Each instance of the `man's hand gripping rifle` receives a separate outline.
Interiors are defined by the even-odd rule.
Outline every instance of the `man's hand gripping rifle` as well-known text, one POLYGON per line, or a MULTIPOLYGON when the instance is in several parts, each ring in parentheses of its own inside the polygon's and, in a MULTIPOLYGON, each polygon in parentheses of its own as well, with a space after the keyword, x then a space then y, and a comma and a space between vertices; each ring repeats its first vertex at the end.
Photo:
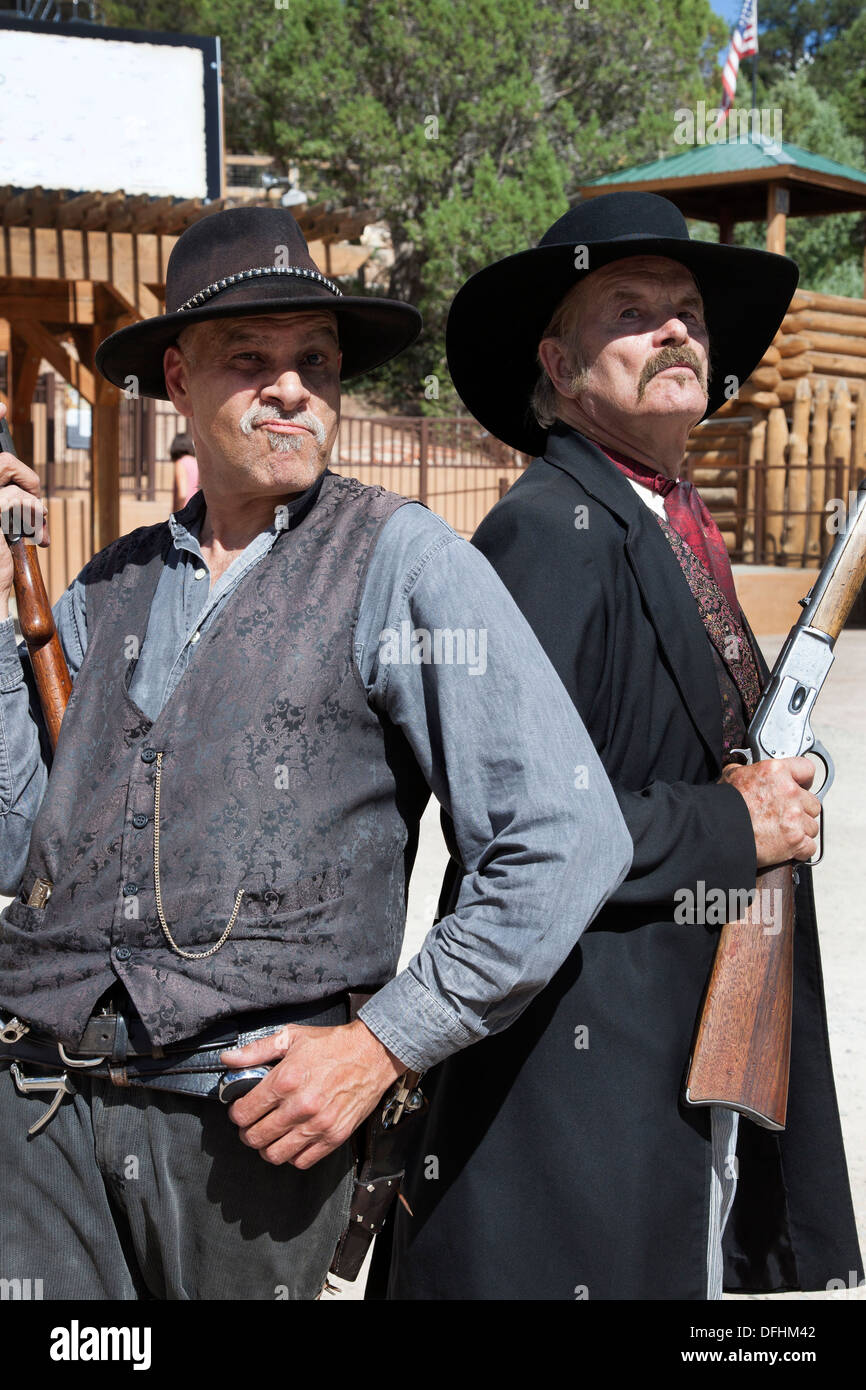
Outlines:
MULTIPOLYGON (((688 1105, 722 1105, 739 1111, 767 1129, 779 1130, 785 1127, 790 1058, 793 971, 794 867, 787 863, 759 873, 756 891, 744 917, 723 927, 696 1035, 684 1095, 688 1105)), ((828 752, 816 741, 810 723, 812 709, 834 661, 834 647, 866 575, 866 480, 862 481, 843 534, 838 536, 772 671, 748 731, 747 748, 733 751, 732 758, 744 762, 814 753, 825 766, 825 779, 815 794, 822 800, 833 781, 834 769, 828 752)), ((823 815, 818 857, 823 853, 823 815)))

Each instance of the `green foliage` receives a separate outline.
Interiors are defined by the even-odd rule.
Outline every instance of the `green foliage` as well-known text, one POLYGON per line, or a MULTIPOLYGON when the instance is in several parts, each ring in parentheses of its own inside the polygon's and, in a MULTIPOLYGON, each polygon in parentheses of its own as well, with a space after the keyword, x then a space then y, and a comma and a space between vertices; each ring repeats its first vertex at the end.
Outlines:
MULTIPOLYGON (((848 294, 859 298, 863 293, 862 250, 862 218, 849 214, 793 218, 787 224, 787 253, 799 263, 801 285, 820 292, 848 294)), ((769 107, 781 107, 783 114, 783 139, 856 168, 862 167, 862 146, 856 137, 848 133, 840 111, 834 101, 820 96, 810 81, 808 69, 802 67, 795 73, 788 74, 759 94, 759 102, 769 107)), ((736 243, 760 248, 766 245, 766 223, 743 223, 737 227, 736 243)))
POLYGON ((859 167, 866 167, 866 10, 863 10, 842 35, 823 46, 809 72, 809 78, 821 94, 835 100, 847 130, 859 140, 859 167))
POLYGON ((861 0, 759 0, 759 39, 761 64, 765 71, 775 69, 777 76, 784 71, 795 71, 802 63, 811 61, 830 42, 835 40, 856 21, 862 10, 861 0))
POLYGON ((392 394, 404 392, 403 409, 426 409, 421 381, 433 372, 443 384, 438 408, 454 408, 445 390, 444 325, 448 304, 464 279, 483 264, 534 243, 587 178, 673 149, 674 109, 708 95, 708 82, 717 83, 716 53, 727 31, 706 0, 592 0, 584 10, 565 0, 325 0, 291 0, 286 8, 234 0, 106 1, 103 12, 110 23, 221 35, 228 147, 265 152, 300 168, 302 187, 334 206, 363 207, 390 226, 395 252, 388 293, 417 303, 426 317, 423 343, 376 379, 392 394))
MULTIPOLYGON (((590 0, 585 10, 563 0, 290 0, 284 9, 261 0, 106 0, 102 8, 108 23, 221 36, 228 148, 267 153, 300 170, 301 184, 318 203, 369 210, 371 220, 387 221, 396 253, 386 293, 417 303, 425 317, 425 332, 417 347, 358 387, 378 393, 381 406, 411 412, 455 409, 443 352, 447 308, 456 290, 476 268, 533 244, 590 177, 674 152, 674 110, 703 98, 714 106, 720 97, 719 53, 729 29, 703 0, 590 0), (426 401, 423 384, 432 375, 439 380, 439 400, 426 401)), ((782 106, 784 138, 862 168, 866 138, 866 17, 859 0, 762 0, 759 105, 782 106)), ((802 283, 828 292, 861 293, 861 224, 857 218, 836 216, 789 221, 789 251, 800 262, 802 283)), ((763 223, 738 227, 739 242, 764 246, 763 223)))

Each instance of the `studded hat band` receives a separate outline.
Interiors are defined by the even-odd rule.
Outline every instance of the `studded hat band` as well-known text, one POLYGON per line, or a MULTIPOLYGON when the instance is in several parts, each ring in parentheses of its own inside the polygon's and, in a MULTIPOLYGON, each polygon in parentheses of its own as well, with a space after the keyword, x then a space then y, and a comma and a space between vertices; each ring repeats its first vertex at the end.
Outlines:
POLYGON ((182 304, 175 312, 181 313, 201 306, 230 286, 259 277, 286 276, 310 280, 321 285, 337 297, 342 297, 342 291, 337 284, 317 271, 301 267, 273 265, 248 269, 221 279, 208 285, 182 304))

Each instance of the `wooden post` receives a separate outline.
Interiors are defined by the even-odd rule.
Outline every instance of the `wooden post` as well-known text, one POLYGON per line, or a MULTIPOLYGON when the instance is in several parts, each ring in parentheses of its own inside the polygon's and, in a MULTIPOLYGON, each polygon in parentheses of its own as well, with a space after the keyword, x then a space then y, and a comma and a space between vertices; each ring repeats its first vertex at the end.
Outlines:
POLYGON ((423 503, 427 504, 429 491, 428 476, 429 426, 428 418, 422 416, 420 420, 419 441, 419 500, 423 503))
POLYGON ((48 374, 46 381, 46 446, 45 469, 45 488, 46 496, 53 495, 55 480, 56 442, 56 377, 53 371, 48 374))
POLYGON ((803 377, 797 380, 792 416, 789 459, 788 515, 783 539, 785 551, 794 562, 804 565, 806 558, 806 538, 809 484, 808 467, 808 439, 812 392, 808 379, 803 377))
POLYGON ((742 546, 743 558, 745 562, 754 562, 762 559, 763 547, 762 527, 758 525, 758 476, 763 467, 766 443, 767 419, 762 416, 755 419, 750 429, 746 484, 746 494, 742 546), (759 546, 759 554, 755 552, 759 546))
POLYGON ((766 246, 768 251, 779 254, 785 254, 786 236, 786 221, 790 206, 790 194, 779 182, 768 183, 767 202, 767 233, 766 246))
POLYGON ((807 562, 813 564, 820 563, 822 548, 826 478, 829 405, 829 389, 827 379, 821 376, 815 382, 813 392, 814 405, 810 446, 809 514, 807 529, 807 562))
POLYGON ((719 216, 718 220, 719 232, 719 240, 720 244, 733 244, 734 224, 735 226, 733 215, 728 211, 722 211, 719 216))
POLYGON ((858 396, 854 426, 852 446, 851 472, 849 484, 849 489, 856 490, 860 481, 866 472, 866 389, 861 389, 858 396))
POLYGON ((92 414, 91 467, 91 546, 93 554, 99 551, 120 535, 119 505, 120 397, 119 390, 101 378, 97 378, 95 389, 95 401, 92 414))
POLYGON ((18 456, 31 467, 35 467, 34 452, 34 433, 32 419, 32 401, 39 375, 41 354, 13 330, 10 336, 10 353, 11 363, 9 392, 10 400, 10 427, 13 435, 18 456))
MULTIPOLYGON (((844 510, 848 507, 847 487, 851 454, 851 430, 852 404, 846 381, 842 379, 838 383, 833 394, 831 406, 831 421, 829 433, 830 453, 832 461, 832 471, 828 469, 828 491, 832 489, 831 496, 825 496, 825 505, 833 498, 842 500, 844 510)), ((835 537, 824 525, 823 532, 825 539, 823 548, 827 553, 835 537)))
POLYGON ((86 365, 93 371, 94 397, 92 417, 91 464, 90 484, 91 496, 91 550, 96 553, 118 537, 120 532, 120 391, 104 379, 95 369, 95 352, 99 343, 130 317, 123 314, 114 295, 104 285, 95 285, 94 290, 94 324, 87 335, 88 360, 86 365))
POLYGON ((156 402, 151 398, 143 398, 141 402, 142 410, 142 440, 143 460, 145 467, 147 479, 147 495, 149 500, 156 500, 156 402))
POLYGON ((784 412, 781 407, 774 407, 768 414, 765 465, 766 491, 765 534, 767 547, 774 562, 782 558, 782 536, 784 520, 784 505, 786 476, 785 455, 788 438, 788 430, 784 412))

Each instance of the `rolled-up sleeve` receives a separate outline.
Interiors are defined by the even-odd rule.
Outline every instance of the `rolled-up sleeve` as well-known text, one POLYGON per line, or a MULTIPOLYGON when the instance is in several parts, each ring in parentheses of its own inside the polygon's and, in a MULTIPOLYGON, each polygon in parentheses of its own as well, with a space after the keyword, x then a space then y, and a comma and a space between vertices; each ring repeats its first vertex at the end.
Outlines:
POLYGON ((372 703, 402 730, 432 791, 453 822, 456 849, 466 871, 455 910, 431 929, 418 953, 360 1012, 365 1023, 404 1063, 420 1071, 512 1023, 557 970, 631 864, 632 844, 609 781, 577 712, 529 626, 486 558, 431 514, 406 506, 389 521, 380 539, 365 594, 357 651, 372 703))

